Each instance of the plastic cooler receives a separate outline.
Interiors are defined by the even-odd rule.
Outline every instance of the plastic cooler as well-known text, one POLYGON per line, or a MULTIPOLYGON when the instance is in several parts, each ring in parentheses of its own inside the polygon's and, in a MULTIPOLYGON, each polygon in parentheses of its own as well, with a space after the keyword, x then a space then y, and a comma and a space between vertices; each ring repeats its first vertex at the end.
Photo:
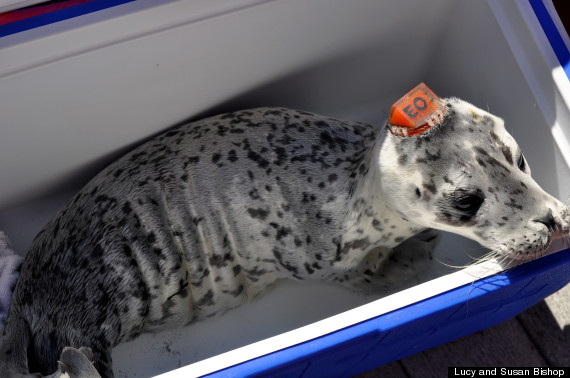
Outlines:
MULTIPOLYGON (((16 249, 24 253, 32 238, 77 189, 105 165, 145 139, 183 121, 234 109, 273 105, 299 108, 327 115, 367 122, 382 128, 391 104, 422 80, 441 97, 458 96, 504 118, 508 129, 521 145, 536 178, 545 190, 565 201, 570 188, 570 96, 568 40, 549 0, 486 1, 424 0, 378 1, 354 0, 260 0, 114 1, 92 0, 70 7, 0 24, 0 176, 0 227, 10 236, 16 249)), ((564 286, 570 279, 570 250, 559 252, 503 272, 496 260, 463 268, 486 251, 473 242, 447 233, 435 256, 434 262, 411 286, 395 288, 389 295, 365 295, 326 285, 289 282, 278 287, 263 298, 219 317, 176 330, 146 335, 114 349, 113 355, 117 377, 242 376, 349 376, 488 327, 513 316, 564 286)), ((552 253, 569 247, 560 241, 552 249, 552 253)))

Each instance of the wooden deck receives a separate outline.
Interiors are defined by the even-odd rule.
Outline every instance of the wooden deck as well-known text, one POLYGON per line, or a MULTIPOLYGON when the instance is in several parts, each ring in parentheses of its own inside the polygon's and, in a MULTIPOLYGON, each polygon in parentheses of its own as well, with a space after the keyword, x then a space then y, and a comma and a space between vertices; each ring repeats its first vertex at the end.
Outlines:
POLYGON ((570 367, 570 284, 560 291, 515 317, 498 325, 454 341, 403 359, 359 375, 358 378, 371 378, 375 377, 390 378, 406 377, 415 378, 447 377, 447 367, 493 367, 498 366, 521 367, 570 367))

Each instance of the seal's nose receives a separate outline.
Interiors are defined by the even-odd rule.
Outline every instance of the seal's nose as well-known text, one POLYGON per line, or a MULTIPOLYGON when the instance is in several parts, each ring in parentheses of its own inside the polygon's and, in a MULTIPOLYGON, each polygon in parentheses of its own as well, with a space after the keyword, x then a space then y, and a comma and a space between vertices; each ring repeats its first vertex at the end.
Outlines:
POLYGON ((535 222, 544 224, 550 231, 554 231, 557 225, 552 213, 552 209, 549 209, 547 214, 545 216, 532 220, 535 222))

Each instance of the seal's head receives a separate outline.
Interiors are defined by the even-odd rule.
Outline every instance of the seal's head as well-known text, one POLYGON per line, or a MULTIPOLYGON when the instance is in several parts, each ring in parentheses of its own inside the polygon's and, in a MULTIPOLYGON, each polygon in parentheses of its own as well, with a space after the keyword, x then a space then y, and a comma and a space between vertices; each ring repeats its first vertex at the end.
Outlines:
POLYGON ((381 187, 389 207, 403 217, 422 226, 440 229, 468 237, 493 250, 514 259, 532 259, 544 252, 555 238, 568 236, 570 229, 570 212, 566 206, 543 190, 532 178, 528 164, 515 140, 505 129, 503 120, 464 101, 455 98, 441 99, 417 86, 398 109, 393 109, 388 125, 389 132, 383 144, 379 163, 381 171, 381 187), (406 125, 394 124, 395 119, 406 125), (429 111, 428 104, 434 104, 429 111))

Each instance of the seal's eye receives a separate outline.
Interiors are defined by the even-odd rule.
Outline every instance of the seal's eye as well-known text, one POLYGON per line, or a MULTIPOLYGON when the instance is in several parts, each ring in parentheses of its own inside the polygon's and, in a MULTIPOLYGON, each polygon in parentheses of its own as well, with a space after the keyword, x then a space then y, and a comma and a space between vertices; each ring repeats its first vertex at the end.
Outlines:
POLYGON ((458 212, 462 214, 463 217, 473 217, 478 211, 484 201, 484 197, 481 193, 477 192, 472 194, 463 193, 452 200, 452 204, 453 208, 458 212))
POLYGON ((525 159, 522 153, 521 153, 517 161, 517 165, 518 167, 521 171, 525 172, 526 168, 526 164, 525 159))
POLYGON ((443 193, 441 198, 437 201, 436 216, 441 222, 454 225, 469 224, 473 224, 474 219, 480 210, 485 201, 485 195, 479 188, 459 188, 450 193, 443 193))

